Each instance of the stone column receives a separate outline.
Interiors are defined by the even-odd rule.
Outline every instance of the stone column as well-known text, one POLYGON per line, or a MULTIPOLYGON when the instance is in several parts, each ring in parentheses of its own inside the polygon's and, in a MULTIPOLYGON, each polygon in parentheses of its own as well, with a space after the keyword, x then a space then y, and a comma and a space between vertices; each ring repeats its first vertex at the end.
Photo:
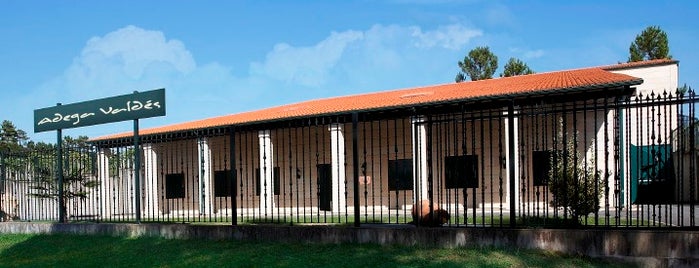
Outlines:
POLYGON ((346 200, 345 195, 346 191, 345 178, 346 180, 345 163, 345 142, 342 124, 335 123, 330 125, 329 128, 331 139, 331 149, 332 159, 331 163, 332 175, 332 212, 338 212, 345 211, 346 205, 346 200))
POLYGON ((144 163, 144 176, 142 176, 144 180, 144 192, 143 190, 144 208, 145 216, 153 218, 160 214, 161 210, 159 206, 158 183, 159 173, 157 152, 152 144, 144 144, 142 147, 144 163))
POLYGON ((414 185, 413 189, 413 204, 417 203, 421 200, 426 200, 429 198, 428 193, 428 182, 427 151, 427 132, 425 121, 426 121, 424 116, 416 116, 411 118, 412 126, 412 136, 413 150, 412 154, 413 162, 414 185))
POLYGON ((259 174, 260 181, 258 182, 260 186, 260 211, 262 211, 263 215, 268 215, 273 212, 274 204, 274 187, 273 172, 274 168, 273 161, 273 144, 271 138, 271 134, 269 130, 258 131, 260 156, 259 163, 259 174))
POLYGON ((211 164, 211 152, 209 146, 209 140, 206 138, 198 138, 198 151, 199 183, 199 212, 201 215, 211 213, 211 204, 213 201, 212 197, 211 184, 212 177, 211 164))
MULTIPOLYGON (((513 127, 514 133, 513 137, 510 137, 509 130, 510 127, 506 119, 504 123, 505 125, 505 144, 506 168, 505 172, 507 180, 507 184, 506 201, 509 207, 510 202, 520 202, 520 171, 519 169, 520 165, 519 156, 520 158, 519 143, 519 118, 515 116, 514 121, 513 127), (514 169, 515 178, 514 185, 515 192, 514 193, 514 199, 516 200, 511 200, 509 191, 511 182, 509 179, 510 169, 514 169), (509 144, 509 139, 514 139, 514 156, 512 159, 508 153, 510 149, 509 144)), ((508 115, 507 110, 504 114, 506 118, 508 115)))
POLYGON ((100 182, 99 186, 100 209, 100 216, 103 220, 111 216, 112 211, 111 206, 111 198, 110 187, 112 183, 110 176, 110 167, 109 158, 111 154, 110 149, 100 149, 97 156, 97 160, 99 168, 98 181, 100 182))

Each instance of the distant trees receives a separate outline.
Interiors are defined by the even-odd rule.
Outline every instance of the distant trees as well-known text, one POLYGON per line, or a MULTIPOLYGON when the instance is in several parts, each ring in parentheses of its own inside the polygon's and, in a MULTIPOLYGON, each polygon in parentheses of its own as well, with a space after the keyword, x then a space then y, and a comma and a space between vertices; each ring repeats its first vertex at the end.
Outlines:
POLYGON ((502 74, 501 72, 501 77, 507 77, 521 75, 532 74, 535 72, 529 68, 527 64, 520 60, 515 58, 510 58, 509 60, 504 67, 504 70, 502 74))
MULTIPOLYGON (((494 78, 492 77, 498 67, 498 57, 490 51, 489 47, 485 46, 486 47, 477 47, 469 52, 463 61, 459 61, 458 64, 460 70, 457 74, 455 79, 456 83, 466 81, 468 77, 472 81, 488 79, 494 78)), ((525 63, 517 58, 510 58, 506 65, 504 67, 504 71, 499 75, 502 77, 531 74, 535 72, 525 63)))
MULTIPOLYGON (((59 193, 59 185, 55 168, 56 158, 56 147, 49 144, 41 143, 34 145, 35 149, 38 154, 32 156, 34 165, 32 165, 35 183, 31 188, 33 191, 29 195, 39 198, 57 200, 62 199, 61 215, 67 215, 67 205, 70 200, 87 198, 91 191, 100 185, 96 177, 96 172, 97 166, 95 152, 89 148, 88 137, 84 136, 73 138, 69 136, 65 136, 63 140, 64 149, 62 157, 63 163, 63 193, 59 193)), ((59 219, 62 223, 67 219, 59 219)))
POLYGON ((490 51, 489 47, 485 46, 486 47, 477 47, 469 52, 463 61, 458 61, 458 66, 460 67, 461 71, 457 73, 455 80, 457 82, 465 81, 467 76, 473 81, 487 79, 491 79, 498 66, 498 57, 490 51))
POLYGON ((17 128, 11 121, 4 119, 0 127, 0 152, 10 153, 11 152, 16 152, 26 145, 27 141, 29 140, 25 131, 17 128))
POLYGON ((629 50, 630 55, 628 61, 629 62, 657 59, 672 58, 669 54, 668 38, 666 32, 665 32, 657 26, 649 26, 640 33, 630 45, 629 50))
MULTIPOLYGON (((63 207, 58 208, 63 212, 62 215, 66 215, 68 201, 78 198, 86 198, 93 189, 99 185, 96 175, 96 155, 88 143, 89 138, 85 136, 73 137, 67 136, 63 137, 63 193, 59 194, 59 186, 56 165, 57 161, 57 148, 54 144, 30 141, 25 131, 18 129, 10 120, 4 120, 0 128, 0 169, 9 177, 30 179, 31 183, 29 195, 38 198, 49 199, 57 201, 62 200, 63 207)), ((0 215, 11 215, 0 207, 0 215)), ((0 182, 0 188, 4 185, 0 182)), ((63 222, 67 219, 59 219, 63 222)))

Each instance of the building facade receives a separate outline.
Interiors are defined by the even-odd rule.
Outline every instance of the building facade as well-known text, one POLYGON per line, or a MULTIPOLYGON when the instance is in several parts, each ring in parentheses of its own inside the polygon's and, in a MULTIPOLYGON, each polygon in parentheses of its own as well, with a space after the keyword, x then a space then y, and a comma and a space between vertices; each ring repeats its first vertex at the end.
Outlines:
POLYGON ((432 209, 442 208, 452 216, 447 224, 454 226, 502 226, 533 218, 574 218, 588 224, 605 226, 626 225, 636 222, 653 225, 685 226, 694 224, 694 214, 685 215, 686 204, 693 204, 697 197, 696 157, 691 136, 681 130, 693 128, 693 97, 677 94, 678 62, 671 60, 649 61, 442 85, 315 100, 255 111, 142 130, 141 182, 134 182, 132 133, 124 133, 94 139, 98 171, 95 175, 101 183, 87 198, 74 205, 77 214, 93 215, 101 220, 132 220, 137 213, 145 221, 188 222, 193 221, 322 223, 405 223, 413 221, 410 210, 421 200, 431 200, 432 209), (591 211, 579 208, 584 201, 597 208, 591 211))

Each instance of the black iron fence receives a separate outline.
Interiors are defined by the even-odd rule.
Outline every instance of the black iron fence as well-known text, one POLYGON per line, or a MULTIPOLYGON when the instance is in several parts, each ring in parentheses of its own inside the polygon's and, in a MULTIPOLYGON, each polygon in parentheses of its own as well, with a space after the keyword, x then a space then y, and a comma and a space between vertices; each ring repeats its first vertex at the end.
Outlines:
POLYGON ((195 130, 142 137, 140 185, 135 184, 134 149, 130 139, 96 141, 88 148, 66 148, 63 153, 64 192, 58 193, 55 149, 47 148, 0 155, 0 211, 3 220, 32 221, 58 221, 58 198, 65 198, 67 219, 71 221, 134 222, 138 213, 142 222, 198 222, 236 224, 395 224, 442 225, 458 227, 498 227, 509 226, 687 228, 696 228, 698 165, 696 96, 692 92, 682 95, 668 93, 632 96, 623 95, 563 98, 555 97, 419 106, 388 111, 362 112, 195 130))

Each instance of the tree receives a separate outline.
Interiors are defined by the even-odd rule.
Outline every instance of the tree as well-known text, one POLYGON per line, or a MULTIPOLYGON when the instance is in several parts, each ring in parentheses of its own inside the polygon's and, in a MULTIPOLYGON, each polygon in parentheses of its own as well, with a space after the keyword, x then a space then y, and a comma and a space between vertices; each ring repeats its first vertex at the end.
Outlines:
POLYGON ((469 52, 463 61, 459 61, 458 64, 462 71, 458 73, 455 79, 456 82, 460 82, 465 81, 466 74, 473 81, 487 79, 491 79, 498 66, 498 58, 490 51, 489 47, 477 47, 469 52))
POLYGON ((672 58, 669 54, 669 50, 667 34, 657 26, 649 26, 639 34, 631 44, 629 49, 630 55, 628 61, 629 62, 657 59, 672 58))
MULTIPOLYGON (((31 188, 34 190, 29 195, 39 198, 55 200, 62 200, 63 207, 59 207, 63 215, 67 215, 67 208, 66 204, 71 200, 78 198, 83 199, 87 198, 93 188, 98 187, 100 183, 96 176, 96 156, 87 143, 88 137, 84 136, 80 136, 75 139, 69 136, 65 136, 63 140, 64 146, 63 157, 63 194, 59 194, 59 184, 57 179, 55 166, 56 160, 56 147, 49 144, 40 143, 35 145, 30 145, 40 153, 34 156, 32 168, 35 175, 35 184, 31 188)), ((63 221, 66 219, 59 219, 63 221)))
POLYGON ((504 71, 501 75, 501 77, 507 77, 521 75, 533 74, 535 72, 529 68, 527 64, 520 60, 515 58, 510 58, 506 65, 504 67, 504 71))
POLYGON ((3 120, 2 124, 0 127, 0 152, 5 152, 7 153, 12 152, 16 152, 22 149, 28 140, 26 132, 20 129, 17 129, 11 121, 7 120, 3 120))
MULTIPOLYGON (((23 173, 26 169, 27 160, 24 156, 26 153, 24 146, 28 139, 26 133, 22 129, 17 129, 11 121, 10 121, 4 119, 0 127, 0 195, 5 191, 5 182, 8 176, 13 178, 18 175, 23 173)), ((0 222, 8 218, 14 218, 12 211, 13 210, 3 206, 3 202, 0 199, 0 222)), ((1 199, 6 197, 0 196, 1 199)))

